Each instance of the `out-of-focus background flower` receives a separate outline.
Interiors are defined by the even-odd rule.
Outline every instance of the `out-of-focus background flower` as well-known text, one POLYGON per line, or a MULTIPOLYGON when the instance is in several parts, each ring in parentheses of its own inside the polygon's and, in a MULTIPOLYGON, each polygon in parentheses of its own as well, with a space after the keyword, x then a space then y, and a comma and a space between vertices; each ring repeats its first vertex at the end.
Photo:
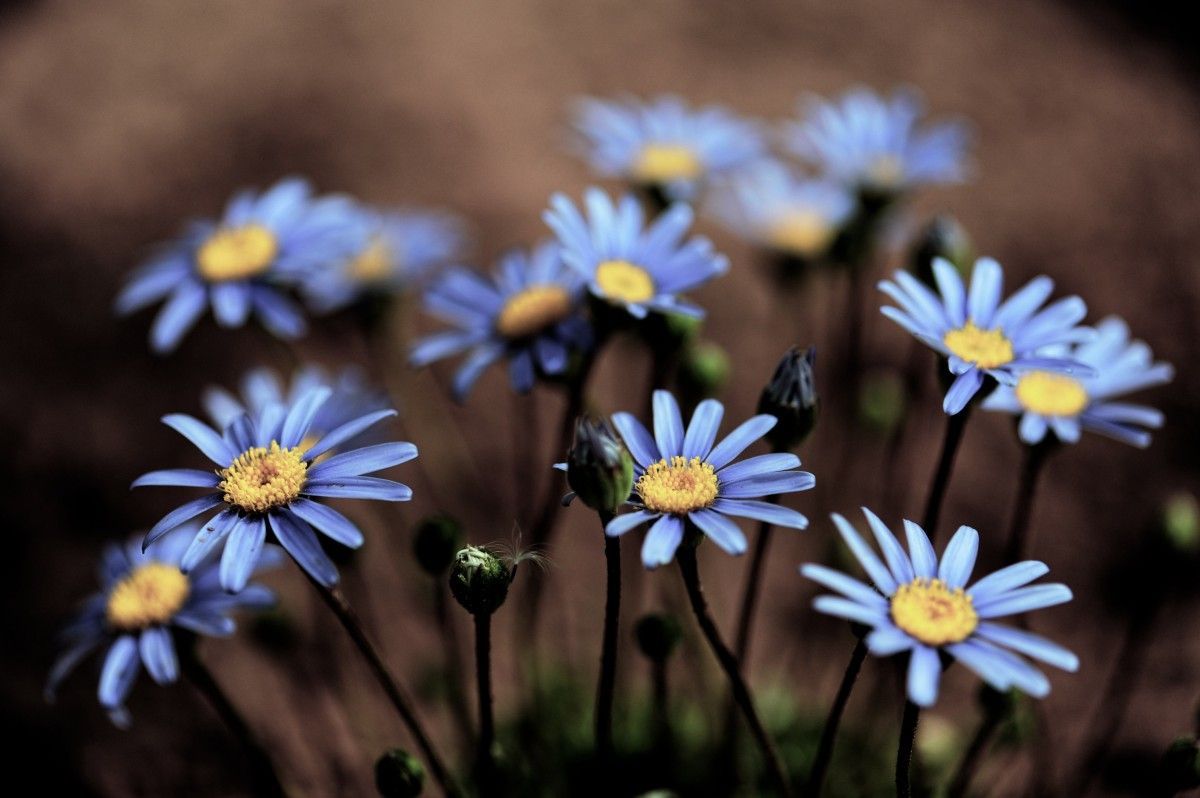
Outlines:
MULTIPOLYGON (((170 358, 151 355, 145 340, 149 314, 117 320, 111 306, 127 272, 192 216, 215 216, 232 191, 303 173, 322 191, 346 191, 371 203, 449 208, 473 225, 476 264, 548 234, 539 215, 556 189, 577 197, 592 178, 569 149, 569 105, 577 96, 673 93, 763 119, 793 117, 801 93, 915 84, 936 116, 961 115, 975 128, 973 181, 924 192, 909 213, 914 226, 938 210, 957 215, 981 252, 1000 259, 1013 287, 1042 272, 1087 300, 1093 321, 1116 312, 1178 372, 1174 384, 1146 395, 1168 418, 1148 452, 1089 436, 1051 463, 1033 519, 1033 553, 1076 591, 1073 604, 1040 614, 1036 628, 1081 655, 1078 675, 1052 674, 1050 749, 1069 759, 1095 715, 1125 621, 1118 611, 1147 585, 1115 570, 1153 529, 1160 506, 1175 490, 1197 486, 1200 323, 1200 134, 1195 56, 1151 10, 1071 2, 841 2, 390 4, 151 2, 70 3, 27 0, 0 6, 0 516, 3 520, 0 704, 11 760, 52 794, 228 794, 241 788, 225 762, 237 753, 209 709, 184 686, 134 690, 130 732, 111 729, 83 677, 66 684, 55 707, 43 704, 40 687, 53 655, 53 630, 93 587, 92 564, 103 543, 148 527, 174 504, 168 491, 130 495, 128 483, 150 468, 198 464, 186 442, 156 421, 168 411, 200 413, 204 387, 234 386, 251 366, 289 367, 287 349, 255 329, 219 330, 206 318, 170 358)), ((515 476, 544 486, 553 431, 543 428, 534 474, 511 445, 529 401, 513 398, 501 369, 488 371, 462 407, 448 399, 452 363, 412 373, 397 356, 393 368, 372 375, 401 395, 403 436, 421 447, 421 466, 396 472, 417 491, 412 505, 357 512, 368 543, 343 569, 347 591, 398 668, 416 683, 441 657, 427 610, 432 587, 411 558, 410 524, 436 509, 456 512, 474 543, 507 539, 527 509, 515 476)), ((371 761, 386 747, 409 742, 333 622, 321 615, 294 568, 266 578, 281 593, 293 640, 262 625, 204 653, 294 784, 313 795, 368 793, 371 761)), ((881 443, 863 435, 852 450, 838 429, 822 425, 800 453, 819 487, 786 500, 814 521, 807 533, 777 532, 750 674, 760 691, 783 687, 818 714, 828 705, 852 641, 843 625, 808 608, 817 588, 795 574, 799 562, 828 559, 834 535, 827 513, 871 504, 894 526, 919 512, 942 430, 940 403, 932 387, 911 411, 909 444, 897 474, 879 472, 881 443), (891 501, 884 480, 902 486, 891 501)), ((779 356, 794 342, 834 354, 823 337, 840 299, 827 284, 782 301, 746 246, 706 219, 699 226, 731 260, 731 272, 692 297, 710 311, 704 335, 728 349, 734 376, 722 395, 732 419, 749 415, 779 356)), ((1127 717, 1096 789, 1120 794, 1139 765, 1155 762, 1173 736, 1190 728, 1200 687, 1200 604, 1174 595, 1147 631, 1127 717)), ((553 630, 554 656, 593 678, 604 595, 595 518, 577 506, 563 513, 550 557, 546 626, 553 630)), ((969 430, 942 524, 972 523, 983 535, 981 562, 996 567, 1020 455, 1008 416, 978 413, 969 430)), ((635 577, 627 587, 619 690, 645 690, 646 666, 628 643, 639 611, 683 606, 673 572, 635 577)), ((609 349, 594 382, 597 409, 641 409, 646 355, 632 347, 609 349)), ((519 601, 497 614, 499 716, 518 698, 529 653, 513 647, 519 601)), ((369 358, 350 326, 316 322, 298 352, 332 368, 369 358)), ((885 371, 905 364, 910 340, 876 313, 872 291, 863 338, 868 366, 885 371)), ((700 558, 718 621, 731 629, 744 563, 717 554, 700 558)), ((973 680, 951 671, 937 718, 973 729, 973 680)), ((716 688, 718 675, 685 617, 689 637, 678 683, 716 688)), ((859 690, 848 717, 899 713, 892 692, 859 690)), ((990 772, 999 795, 1027 779, 1030 758, 1011 755, 990 772)), ((409 335, 434 329, 409 306, 396 329, 409 335)), ((424 711, 453 740, 445 704, 429 698, 424 711)), ((559 395, 543 391, 535 399, 544 418, 558 413, 559 395)), ((819 381, 837 365, 818 359, 819 381)), ((886 665, 867 663, 889 685, 886 665)))

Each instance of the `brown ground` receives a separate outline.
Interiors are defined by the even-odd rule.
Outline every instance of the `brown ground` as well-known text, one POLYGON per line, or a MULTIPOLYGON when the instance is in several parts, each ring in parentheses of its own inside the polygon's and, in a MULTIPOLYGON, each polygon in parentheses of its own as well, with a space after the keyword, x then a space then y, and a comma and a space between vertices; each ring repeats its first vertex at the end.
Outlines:
MULTIPOLYGON (((1136 539, 1154 505, 1173 489, 1195 485, 1196 324, 1200 138, 1194 77, 1171 53, 1111 18, 1044 1, 874 4, 855 0, 836 4, 759 3, 435 4, 24 2, 0 11, 0 254, 9 281, 0 295, 5 529, 2 708, 19 756, 40 778, 105 795, 230 792, 222 761, 231 750, 214 718, 185 690, 138 686, 132 705, 138 723, 130 734, 111 730, 93 703, 91 677, 82 673, 52 710, 39 699, 54 625, 92 585, 92 561, 103 539, 146 526, 175 501, 170 491, 130 495, 125 486, 141 471, 187 461, 187 446, 154 420, 172 409, 193 411, 202 385, 233 382, 244 368, 280 357, 261 337, 201 329, 170 359, 154 359, 143 344, 147 318, 117 322, 109 306, 125 272, 186 217, 215 212, 231 189, 296 172, 373 201, 437 203, 463 211, 478 229, 482 258, 545 233, 538 214, 554 189, 579 193, 589 176, 562 148, 565 103, 576 94, 672 91, 770 118, 789 114, 798 93, 911 82, 924 89, 935 111, 962 113, 978 128, 978 179, 924 198, 920 211, 950 209, 1018 281, 1044 271, 1087 299, 1095 316, 1118 312, 1181 372, 1173 387, 1154 396, 1170 420, 1148 453, 1090 439, 1054 462, 1035 516, 1036 554, 1077 591, 1076 603, 1038 616, 1037 627, 1082 654, 1080 674, 1055 674, 1047 707, 1060 766, 1073 758, 1109 671, 1121 628, 1103 608, 1122 588, 1101 589, 1100 569, 1136 539)), ((298 575, 288 570, 272 578, 303 623, 300 656, 271 664, 243 639, 208 647, 207 657, 305 794, 366 793, 366 765, 382 747, 405 739, 333 625, 317 612, 298 575)), ((841 484, 828 481, 848 436, 825 427, 804 456, 822 487, 794 502, 816 520, 810 533, 780 536, 772 561, 754 679, 791 685, 809 702, 827 703, 850 644, 840 626, 804 609, 812 592, 794 573, 796 563, 821 556, 832 534, 826 512, 879 503, 878 448, 861 443, 841 484)), ((510 424, 520 421, 499 374, 490 374, 464 409, 446 409, 438 378, 395 372, 412 404, 406 433, 419 444, 442 506, 455 506, 478 542, 506 537, 514 515, 510 424)), ((762 380, 792 337, 822 342, 826 315, 820 295, 780 308, 743 247, 714 231, 736 266, 731 275, 697 295, 712 311, 707 334, 729 349, 737 370, 726 396, 731 417, 748 415, 762 380)), ((1117 744, 1124 752, 1152 756, 1190 722, 1200 660, 1196 605, 1179 601, 1162 613, 1117 744)), ((428 588, 406 560, 407 536, 360 510, 370 541, 347 587, 406 674, 437 656, 421 605, 428 588)), ((591 672, 602 595, 597 536, 582 509, 573 509, 553 550, 552 616, 561 655, 591 672)), ((1005 523, 1018 455, 1005 421, 989 416, 972 425, 944 519, 971 523, 994 541, 1005 523)), ((595 401, 606 410, 636 407, 645 364, 623 350, 606 359, 595 401)), ((938 412, 925 400, 902 477, 913 482, 903 512, 916 515, 936 449, 938 412)), ((715 608, 731 618, 741 565, 708 551, 704 563, 715 608)), ((872 361, 899 366, 909 350, 902 334, 872 313, 867 337, 872 361)), ((970 727, 973 682, 953 673, 938 714, 970 727)), ((303 350, 328 361, 362 356, 345 331, 309 338, 303 350)), ((998 793, 1012 793, 1025 776, 1022 759, 991 771, 998 793)), ((419 499, 402 513, 407 522, 436 507, 433 485, 413 473, 419 499)), ((502 703, 512 698, 516 662, 505 642, 497 664, 502 703)), ((674 587, 670 572, 639 580, 644 606, 657 606, 658 583, 674 587)), ((630 660, 623 673, 629 686, 641 684, 641 665, 630 660)), ((861 718, 872 711, 864 691, 850 711, 861 718)), ((981 562, 996 565, 995 544, 981 562)))

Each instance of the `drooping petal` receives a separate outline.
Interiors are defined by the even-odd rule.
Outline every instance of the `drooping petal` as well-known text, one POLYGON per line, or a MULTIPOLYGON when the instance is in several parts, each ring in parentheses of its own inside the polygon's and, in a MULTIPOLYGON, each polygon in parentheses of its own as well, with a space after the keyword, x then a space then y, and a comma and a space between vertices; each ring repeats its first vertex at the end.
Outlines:
POLYGON ((672 515, 663 515, 651 528, 647 534, 642 547, 642 560, 646 568, 653 569, 671 562, 682 539, 684 530, 684 523, 679 517, 672 515))
POLYGON ((614 537, 620 536, 658 517, 658 513, 642 510, 615 516, 608 524, 605 529, 606 536, 614 537))
POLYGON ((154 626, 143 630, 139 637, 139 649, 142 662, 153 680, 160 685, 173 683, 178 677, 178 662, 170 631, 164 626, 154 626))
POLYGON ((907 676, 907 695, 914 704, 924 708, 930 707, 936 702, 942 668, 936 649, 923 645, 917 645, 912 649, 907 676))
POLYGON ((250 518, 238 518, 231 532, 222 554, 219 573, 221 586, 228 592, 235 593, 243 589, 254 569, 265 541, 266 531, 266 522, 262 517, 250 518))
POLYGON ((126 634, 117 638, 106 654, 100 677, 98 689, 98 699, 105 708, 112 709, 122 706, 127 695, 140 669, 137 643, 134 637, 126 634))
POLYGON ((364 542, 363 534, 356 525, 339 512, 325 505, 301 497, 289 505, 290 510, 302 520, 332 539, 351 548, 359 548, 364 542))
POLYGON ((338 573, 336 567, 324 552, 312 528, 289 512, 282 511, 270 514, 270 523, 276 538, 302 569, 320 584, 327 587, 336 584, 338 580, 338 573))
POLYGON ((980 623, 975 633, 980 637, 998 645, 1009 648, 1026 655, 1069 672, 1078 671, 1079 661, 1077 656, 1067 649, 1039 635, 989 622, 980 623))
POLYGON ((689 513, 689 518, 702 532, 723 550, 732 555, 738 556, 745 553, 747 546, 747 541, 744 534, 735 522, 723 515, 710 509, 702 509, 689 513))

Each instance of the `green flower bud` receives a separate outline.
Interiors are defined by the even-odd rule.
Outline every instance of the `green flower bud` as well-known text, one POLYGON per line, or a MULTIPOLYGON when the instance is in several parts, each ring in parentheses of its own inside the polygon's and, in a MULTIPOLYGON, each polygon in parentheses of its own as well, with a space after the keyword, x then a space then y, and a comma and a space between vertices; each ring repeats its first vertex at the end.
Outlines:
POLYGON ((413 542, 413 553, 421 568, 430 576, 441 577, 451 565, 464 540, 461 526, 457 520, 447 515, 434 515, 421 520, 416 526, 413 542))
POLYGON ((679 365, 677 380, 680 394, 695 399, 695 403, 702 399, 715 396, 723 389, 729 378, 731 367, 728 354, 719 344, 709 341, 701 341, 688 346, 679 365))
POLYGON ((942 258, 950 262, 965 276, 974 260, 973 250, 969 236, 959 222, 951 216, 941 215, 933 219, 919 236, 911 255, 910 269, 916 277, 931 286, 935 285, 932 268, 934 258, 942 258))
POLYGON ((1172 545, 1183 551, 1194 552, 1200 549, 1200 508, 1194 495, 1186 492, 1180 492, 1171 496, 1163 508, 1162 521, 1163 530, 1172 545))
POLYGON ((891 431, 903 420, 907 402, 905 388, 899 376, 892 371, 882 371, 867 375, 861 386, 858 399, 858 412, 861 419, 871 428, 883 435, 891 431))
POLYGON ((1175 793, 1193 789, 1200 786, 1200 749, 1194 736, 1188 735, 1176 738, 1167 749, 1162 759, 1160 769, 1160 779, 1164 794, 1174 795, 1175 793))
POLYGON ((682 637, 682 630, 678 621, 672 616, 664 614, 648 614, 639 619, 635 627, 635 635, 640 651, 650 660, 659 663, 666 661, 678 645, 682 637))
POLYGON ((461 606, 473 615, 491 614, 503 604, 507 596, 510 582, 510 571, 501 559, 486 549, 469 545, 457 553, 449 578, 449 585, 452 593, 461 606))
POLYGON ((574 443, 567 457, 567 474, 568 484, 584 503, 598 512, 612 514, 629 498, 633 483, 633 460, 623 443, 606 421, 583 416, 576 421, 574 443))
POLYGON ((759 398, 758 413, 775 416, 779 422, 767 434, 767 439, 777 450, 784 451, 792 449, 804 441, 815 427, 818 412, 819 398, 816 390, 814 369, 815 359, 815 348, 810 346, 806 351, 795 346, 787 352, 777 366, 773 376, 759 398))
POLYGON ((384 798, 415 798, 421 794, 425 779, 425 769, 418 759, 402 749, 397 748, 386 751, 375 763, 375 780, 378 793, 384 798))

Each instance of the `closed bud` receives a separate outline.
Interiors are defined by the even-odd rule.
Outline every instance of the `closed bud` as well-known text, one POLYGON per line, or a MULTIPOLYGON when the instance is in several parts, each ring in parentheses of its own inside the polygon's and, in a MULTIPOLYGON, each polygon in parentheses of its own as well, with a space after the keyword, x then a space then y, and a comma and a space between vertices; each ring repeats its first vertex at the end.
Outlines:
POLYGON ((779 451, 786 451, 799 445, 814 429, 817 417, 819 400, 816 388, 814 371, 815 348, 810 346, 806 351, 795 346, 788 351, 778 365, 771 380, 760 396, 758 412, 776 417, 779 423, 767 433, 767 440, 779 451))
POLYGON ((461 606, 473 615, 490 615, 502 605, 507 597, 510 581, 510 571, 501 559, 486 549, 469 545, 457 553, 449 577, 449 585, 452 593, 461 606))
POLYGON ((375 780, 378 793, 384 798, 415 798, 421 794, 425 779, 425 769, 417 758, 402 749, 396 748, 386 751, 375 763, 375 780))
POLYGON ((576 421, 574 443, 567 457, 567 479, 571 488, 586 505, 600 513, 613 514, 626 500, 630 494, 633 482, 633 461, 627 449, 606 421, 583 416, 576 421))
POLYGON ((935 285, 932 267, 933 261, 937 258, 944 258, 961 272, 965 272, 975 260, 970 239, 962 225, 953 216, 941 215, 934 218, 924 229, 919 236, 911 255, 910 269, 916 277, 931 286, 935 285))
POLYGON ((1162 528, 1169 542, 1177 549, 1188 552, 1194 552, 1200 549, 1200 508, 1194 495, 1186 492, 1179 492, 1170 497, 1163 508, 1162 517, 1162 528))
POLYGON ((693 404, 705 398, 716 396, 724 387, 728 380, 731 369, 729 357, 725 351, 719 344, 709 341, 701 341, 688 346, 680 363, 677 378, 679 393, 694 400, 693 404))
POLYGON ((635 627, 635 635, 640 651, 650 660, 657 663, 665 662, 677 647, 682 637, 682 632, 679 622, 672 616, 664 614, 647 614, 638 621, 635 627))
POLYGON ((858 416, 866 425, 880 434, 889 434, 903 421, 907 403, 905 386, 899 375, 890 371, 878 371, 867 375, 861 385, 858 398, 858 416))
POLYGON ((429 576, 440 577, 451 565, 464 540, 461 526, 455 518, 445 515, 434 515, 421 520, 416 527, 413 540, 413 554, 421 567, 429 576))

